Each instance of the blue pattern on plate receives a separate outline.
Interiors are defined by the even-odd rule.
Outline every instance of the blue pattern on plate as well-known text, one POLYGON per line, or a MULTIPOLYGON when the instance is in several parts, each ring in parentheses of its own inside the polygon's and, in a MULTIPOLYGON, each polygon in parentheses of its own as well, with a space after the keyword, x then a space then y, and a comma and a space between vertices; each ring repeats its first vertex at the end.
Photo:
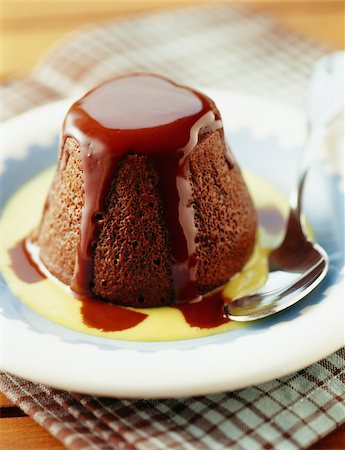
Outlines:
MULTIPOLYGON (((310 295, 303 301, 283 312, 244 328, 213 336, 189 340, 158 343, 147 343, 129 342, 96 337, 64 328, 39 315, 25 305, 13 295, 0 275, 1 292, 0 311, 8 319, 21 321, 35 333, 52 334, 66 342, 80 344, 90 344, 106 349, 130 348, 139 351, 153 351, 170 348, 185 350, 202 345, 216 343, 225 343, 239 338, 244 335, 260 333, 279 322, 292 320, 302 313, 305 308, 322 301, 326 289, 339 282, 342 276, 341 271, 344 265, 344 193, 339 189, 341 176, 337 174, 330 176, 325 173, 325 164, 321 161, 317 161, 309 176, 305 196, 305 212, 314 230, 318 241, 326 250, 330 257, 330 270, 324 282, 310 295)), ((292 186, 294 171, 296 167, 300 149, 281 150, 275 137, 259 140, 254 138, 248 129, 242 129, 230 135, 229 142, 241 166, 254 171, 263 176, 282 191, 288 193, 292 186)), ((6 159, 5 170, 1 178, 3 193, 0 203, 0 211, 13 193, 24 183, 55 162, 59 138, 55 137, 50 146, 44 147, 33 145, 28 147, 27 156, 23 159, 6 159)))

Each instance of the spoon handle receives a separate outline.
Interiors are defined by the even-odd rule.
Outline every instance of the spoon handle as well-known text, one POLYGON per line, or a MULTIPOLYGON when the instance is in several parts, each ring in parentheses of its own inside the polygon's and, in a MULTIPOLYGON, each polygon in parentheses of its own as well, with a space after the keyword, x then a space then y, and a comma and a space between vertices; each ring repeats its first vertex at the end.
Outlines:
POLYGON ((298 167, 295 187, 291 194, 289 201, 290 207, 295 214, 298 221, 301 220, 303 192, 307 175, 310 168, 314 160, 318 150, 321 146, 326 135, 328 127, 321 125, 310 130, 308 139, 301 155, 298 167))
POLYGON ((345 52, 340 51, 326 55, 317 62, 313 71, 309 87, 307 106, 308 132, 308 138, 299 163, 295 188, 290 198, 290 205, 291 209, 295 214, 298 221, 301 217, 303 189, 308 171, 312 164, 318 151, 326 136, 328 130, 331 124, 344 109, 344 62, 345 52))

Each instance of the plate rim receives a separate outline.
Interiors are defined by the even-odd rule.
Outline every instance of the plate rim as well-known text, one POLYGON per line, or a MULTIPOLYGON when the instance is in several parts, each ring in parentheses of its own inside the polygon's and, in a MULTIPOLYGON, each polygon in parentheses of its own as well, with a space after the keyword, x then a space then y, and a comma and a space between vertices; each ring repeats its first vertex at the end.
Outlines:
MULTIPOLYGON (((208 394, 221 391, 238 389, 268 381, 303 368, 327 356, 342 347, 343 341, 340 331, 341 325, 341 316, 332 314, 328 307, 331 296, 328 295, 319 305, 323 313, 323 337, 316 352, 310 352, 310 342, 303 341, 303 337, 310 338, 304 334, 308 329, 304 321, 316 312, 315 308, 307 315, 301 315, 294 319, 300 328, 297 336, 289 334, 288 325, 279 323, 279 327, 272 326, 270 334, 273 339, 271 343, 265 342, 265 351, 255 355, 255 360, 245 361, 243 357, 250 350, 252 335, 248 335, 227 343, 211 343, 188 349, 161 349, 151 353, 145 353, 132 349, 116 349, 116 358, 111 350, 97 349, 87 344, 72 344, 74 348, 69 352, 71 345, 54 336, 45 339, 25 328, 25 324, 19 321, 9 320, 1 314, 3 351, 0 363, 2 369, 15 375, 58 388, 84 393, 131 398, 139 397, 162 398, 208 394), (285 337, 298 351, 299 357, 286 359, 278 346, 279 340, 275 339, 277 332, 282 338, 282 329, 285 337), (272 361, 272 354, 277 357, 273 368, 268 372, 267 363, 272 361), (61 368, 68 366, 74 369, 66 376, 61 368), (52 349, 54 354, 61 354, 57 361, 53 362, 52 349), (77 365, 74 358, 77 351, 79 357, 77 365), (337 333, 334 332, 336 322, 339 328, 337 333), (224 355, 230 355, 229 359, 224 361, 224 355), (255 361, 261 363, 260 367, 254 364, 255 361), (41 365, 42 360, 50 363, 41 365), (90 364, 90 351, 93 358, 90 364)), ((19 121, 33 120, 35 115, 47 118, 58 109, 65 112, 75 99, 65 99, 43 105, 12 118, 3 123, 4 130, 13 130, 19 121)), ((206 92, 215 97, 215 92, 237 100, 260 102, 271 108, 286 108, 279 103, 256 96, 206 88, 206 92)), ((304 113, 289 105, 290 114, 296 114, 301 118, 304 113)), ((340 301, 335 294, 332 286, 332 295, 341 308, 340 301)), ((261 342, 264 333, 260 333, 254 337, 261 342)), ((314 323, 318 323, 317 316, 314 323)))

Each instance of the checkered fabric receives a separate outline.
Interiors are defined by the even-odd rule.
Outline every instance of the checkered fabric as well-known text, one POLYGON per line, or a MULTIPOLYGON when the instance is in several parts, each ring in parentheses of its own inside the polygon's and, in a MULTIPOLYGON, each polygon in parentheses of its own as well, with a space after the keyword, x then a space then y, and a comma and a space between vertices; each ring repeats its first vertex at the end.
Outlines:
POLYGON ((119 73, 144 70, 161 74, 180 82, 197 86, 207 86, 232 89, 276 99, 300 106, 304 101, 306 85, 312 63, 329 50, 327 47, 283 30, 281 26, 266 16, 249 11, 240 6, 225 5, 186 8, 143 15, 96 27, 87 27, 67 38, 49 53, 29 77, 10 81, 2 87, 3 100, 2 117, 7 118, 14 114, 54 99, 76 95, 119 73))
POLYGON ((263 449, 290 450, 306 448, 334 429, 345 420, 345 350, 341 350, 326 359, 303 370, 280 379, 238 391, 200 397, 171 400, 125 400, 95 397, 59 391, 45 386, 29 382, 5 373, 0 378, 0 389, 29 415, 70 449, 119 450, 163 450, 168 449, 195 450, 222 449, 245 450, 259 450, 263 449))
MULTIPOLYGON (((27 78, 9 80, 2 87, 2 117, 7 118, 33 107, 59 98, 77 95, 99 82, 121 72, 145 70, 156 72, 188 84, 216 86, 278 99, 298 106, 302 104, 310 67, 316 59, 326 52, 327 48, 285 30, 269 18, 237 6, 215 5, 189 8, 138 16, 127 20, 86 28, 68 38, 51 52, 27 78)), ((9 374, 1 374, 0 388, 8 397, 67 447, 73 449, 99 449, 153 450, 174 448, 183 450, 206 449, 258 450, 265 449, 290 450, 306 448, 334 429, 345 421, 345 350, 340 350, 327 358, 301 371, 271 382, 229 393, 177 400, 127 400, 99 398, 59 391, 23 380, 9 374)))

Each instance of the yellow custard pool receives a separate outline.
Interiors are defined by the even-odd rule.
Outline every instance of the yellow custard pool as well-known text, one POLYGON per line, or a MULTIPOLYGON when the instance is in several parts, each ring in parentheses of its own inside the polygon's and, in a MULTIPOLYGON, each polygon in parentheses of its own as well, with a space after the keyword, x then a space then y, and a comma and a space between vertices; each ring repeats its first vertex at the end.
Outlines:
MULTIPOLYGON (((23 302, 39 314, 60 325, 81 332, 107 338, 134 341, 165 341, 197 338, 225 332, 248 325, 228 321, 216 326, 203 328, 191 325, 192 321, 186 321, 186 312, 182 308, 168 307, 137 309, 120 307, 95 300, 90 300, 92 308, 89 313, 98 309, 99 320, 88 320, 85 311, 85 304, 73 296, 64 288, 49 278, 40 278, 35 282, 28 283, 19 277, 13 266, 11 255, 17 246, 38 224, 47 193, 54 173, 54 168, 50 168, 37 176, 17 191, 6 205, 0 221, 2 232, 2 246, 0 258, 1 270, 5 279, 13 293, 23 302), (143 317, 135 326, 118 331, 111 331, 108 327, 102 326, 102 315, 113 316, 115 322, 118 313, 132 311, 143 317)), ((270 250, 278 245, 282 237, 284 222, 288 212, 288 203, 285 197, 268 182, 251 172, 244 172, 244 177, 258 212, 259 224, 255 249, 250 259, 241 272, 234 276, 223 289, 223 297, 233 299, 254 292, 264 284, 268 273, 268 257, 270 250)))

